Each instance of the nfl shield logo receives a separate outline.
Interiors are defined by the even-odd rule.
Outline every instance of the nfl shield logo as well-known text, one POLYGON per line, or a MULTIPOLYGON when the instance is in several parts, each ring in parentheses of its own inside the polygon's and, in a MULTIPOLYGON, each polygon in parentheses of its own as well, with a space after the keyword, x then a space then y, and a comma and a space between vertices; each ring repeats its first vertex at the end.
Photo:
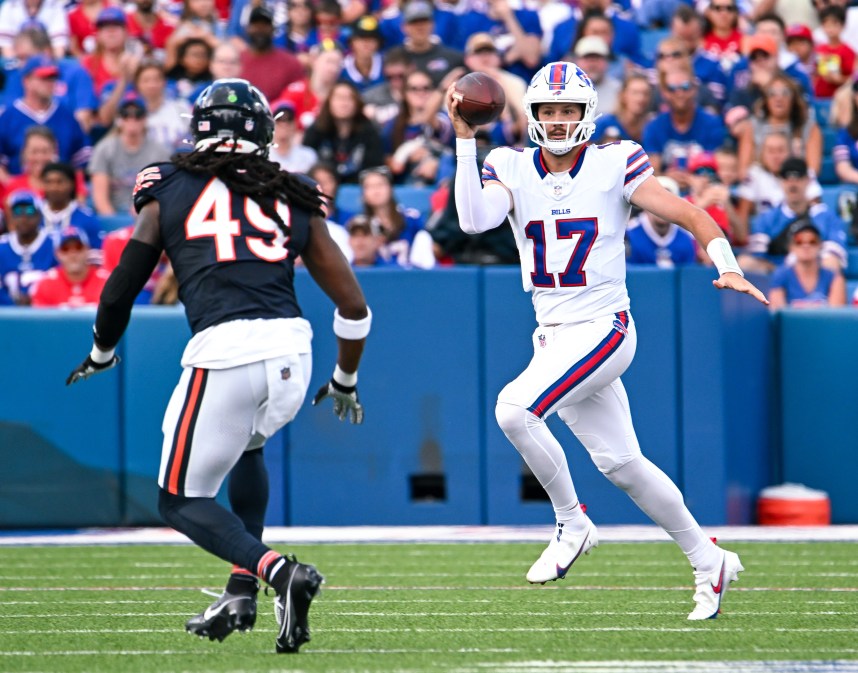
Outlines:
POLYGON ((540 334, 539 336, 538 334, 538 341, 541 348, 545 348, 546 346, 546 339, 545 335, 540 334))
POLYGON ((554 185, 553 189, 554 191, 554 195, 558 197, 562 194, 563 189, 562 185, 558 183, 554 185))
POLYGON ((285 367, 280 370, 281 381, 282 380, 288 380, 291 376, 291 372, 289 367, 285 367))
POLYGON ((250 131, 252 131, 254 127, 254 121, 249 119, 245 121, 245 130, 250 131))

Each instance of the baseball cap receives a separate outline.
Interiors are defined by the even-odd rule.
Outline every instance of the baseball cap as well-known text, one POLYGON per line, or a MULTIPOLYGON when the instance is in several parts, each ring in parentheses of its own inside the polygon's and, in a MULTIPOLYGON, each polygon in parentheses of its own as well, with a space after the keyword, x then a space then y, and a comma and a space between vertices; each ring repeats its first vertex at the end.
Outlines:
POLYGON ((132 90, 124 95, 119 104, 117 110, 119 115, 122 116, 123 112, 130 108, 136 108, 145 114, 147 110, 146 105, 143 99, 132 90))
POLYGON ((803 178, 808 176, 808 166, 804 159, 797 157, 790 157, 784 161, 778 174, 782 179, 793 178, 803 178))
POLYGON ((123 10, 120 7, 110 6, 101 10, 97 16, 95 24, 97 28, 108 25, 117 25, 125 27, 127 26, 127 19, 123 10))
POLYGON ((698 152, 689 159, 688 168, 689 172, 694 173, 702 169, 708 169, 717 172, 718 167, 714 155, 708 152, 698 152))
POLYGON ((789 233, 790 238, 793 238, 800 233, 809 232, 815 235, 820 240, 822 239, 822 235, 820 229, 814 225, 810 219, 806 217, 802 217, 797 220, 790 226, 789 233))
POLYGON ((274 19, 272 11, 266 5, 259 5, 252 9, 249 16, 248 23, 261 22, 266 22, 273 25, 274 19))
POLYGON ((345 225, 346 230, 350 233, 357 230, 363 231, 370 234, 376 235, 380 233, 380 228, 375 220, 364 214, 357 214, 350 218, 345 225))
POLYGON ((465 51, 466 54, 472 54, 478 51, 490 49, 493 51, 497 51, 493 38, 488 32, 478 32, 471 35, 466 42, 465 51))
POLYGON ((786 40, 795 39, 803 39, 813 43, 812 32, 808 26, 801 24, 793 24, 788 27, 785 32, 786 40))
POLYGON ((284 120, 285 121, 295 121, 295 106, 293 102, 287 99, 282 99, 274 102, 271 106, 273 116, 276 121, 284 120))
POLYGON ((24 189, 12 192, 7 199, 7 203, 10 209, 16 206, 23 205, 30 205, 36 207, 39 205, 39 199, 36 194, 28 190, 22 190, 24 189))
POLYGON ((592 55, 609 56, 609 48, 605 41, 601 37, 595 36, 587 36, 579 39, 574 48, 574 55, 580 57, 592 55))
POLYGON ((373 15, 366 15, 359 18, 352 26, 350 38, 372 38, 381 41, 382 37, 378 21, 373 15))
POLYGON ((62 229, 59 234, 57 245, 57 247, 62 247, 66 242, 73 241, 78 241, 87 246, 89 245, 88 239, 83 230, 73 226, 69 226, 62 229))
POLYGON ((434 6, 424 0, 410 0, 405 6, 402 13, 404 23, 406 23, 423 20, 432 19, 434 15, 434 6))
POLYGON ((756 51, 762 51, 771 55, 775 55, 778 49, 776 40, 772 36, 763 34, 754 34, 745 39, 743 52, 747 55, 749 55, 756 51))
POLYGON ((24 64, 21 69, 21 76, 26 77, 33 75, 40 78, 58 77, 59 71, 57 64, 49 57, 44 55, 37 55, 29 58, 24 64))

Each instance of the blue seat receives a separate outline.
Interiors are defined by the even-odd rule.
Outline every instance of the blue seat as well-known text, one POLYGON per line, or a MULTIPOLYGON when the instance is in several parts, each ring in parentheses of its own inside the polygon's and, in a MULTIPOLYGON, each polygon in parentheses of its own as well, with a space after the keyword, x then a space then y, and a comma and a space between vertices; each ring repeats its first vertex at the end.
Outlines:
POLYGON ((670 35, 670 29, 645 29, 640 31, 641 41, 641 51, 646 57, 654 60, 657 49, 658 43, 670 35))
MULTIPOLYGON (((394 194, 397 201, 401 205, 419 210, 425 220, 431 213, 430 199, 435 189, 428 187, 419 187, 404 185, 394 186, 394 194)), ((340 187, 337 195, 336 202, 338 209, 347 213, 356 213, 364 211, 361 199, 361 190, 359 185, 347 184, 340 187)))
POLYGON ((829 124, 829 119, 831 107, 831 99, 812 99, 812 106, 815 113, 817 123, 818 123, 821 128, 826 128, 829 124))
POLYGON ((825 127, 821 128, 823 140, 823 156, 829 156, 834 148, 838 134, 838 129, 830 127, 825 127))
POLYGON ((858 295, 855 293, 858 292, 858 280, 847 280, 846 287, 846 300, 847 304, 854 304, 858 305, 858 295))
POLYGON ((104 231, 109 232, 117 230, 135 223, 132 214, 125 214, 118 214, 110 216, 102 215, 97 216, 104 231))
POLYGON ((839 214, 838 201, 840 194, 843 189, 841 185, 826 185, 822 187, 822 201, 828 208, 833 213, 839 214))
POLYGON ((839 183, 835 168, 835 164, 833 158, 824 155, 820 172, 818 178, 821 185, 835 185, 839 183))
POLYGON ((847 251, 848 257, 847 265, 844 276, 845 275, 847 279, 858 280, 858 247, 850 247, 847 251))

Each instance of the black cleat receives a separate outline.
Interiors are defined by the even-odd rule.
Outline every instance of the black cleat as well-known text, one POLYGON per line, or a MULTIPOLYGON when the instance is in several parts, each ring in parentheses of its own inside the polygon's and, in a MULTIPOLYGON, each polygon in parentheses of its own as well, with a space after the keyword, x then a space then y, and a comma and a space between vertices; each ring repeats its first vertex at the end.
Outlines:
POLYGON ((256 591, 250 593, 232 594, 225 591, 218 599, 203 612, 189 620, 186 624, 186 629, 189 633, 221 642, 235 630, 248 631, 254 627, 256 619, 257 609, 256 591))
POLYGON ((288 570, 289 578, 282 593, 278 593, 274 601, 275 615, 279 628, 276 644, 277 653, 297 653, 301 645, 310 641, 310 631, 308 623, 308 613, 312 600, 318 593, 324 579, 312 565, 294 562, 288 570))

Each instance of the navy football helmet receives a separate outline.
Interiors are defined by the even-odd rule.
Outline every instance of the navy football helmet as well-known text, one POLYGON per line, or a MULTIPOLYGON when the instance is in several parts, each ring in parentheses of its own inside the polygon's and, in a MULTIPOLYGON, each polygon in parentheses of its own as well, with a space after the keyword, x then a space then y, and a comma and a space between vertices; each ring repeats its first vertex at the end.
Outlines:
POLYGON ((234 151, 240 153, 266 152, 273 139, 274 119, 265 95, 245 79, 218 79, 201 92, 194 104, 191 121, 191 132, 196 149, 203 149, 215 143, 222 143, 217 151, 234 151))

